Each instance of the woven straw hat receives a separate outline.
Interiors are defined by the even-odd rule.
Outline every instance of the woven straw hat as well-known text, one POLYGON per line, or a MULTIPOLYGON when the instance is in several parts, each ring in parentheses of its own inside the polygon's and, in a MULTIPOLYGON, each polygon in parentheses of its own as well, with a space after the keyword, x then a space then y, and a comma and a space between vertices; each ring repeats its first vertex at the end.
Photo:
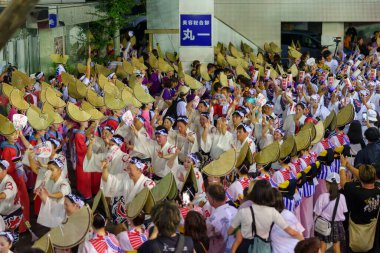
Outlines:
POLYGON ((289 46, 288 47, 288 56, 296 59, 297 60, 301 58, 302 54, 303 53, 301 53, 294 48, 289 46))
POLYGON ((293 77, 297 77, 299 73, 299 72, 297 67, 294 63, 289 69, 293 77))
POLYGON ((297 146, 297 151, 305 150, 305 149, 309 148, 309 147, 311 143, 311 129, 305 129, 305 130, 298 131, 300 132, 295 136, 296 148, 297 146))
POLYGON ((134 68, 132 64, 127 61, 124 60, 122 63, 123 69, 130 75, 132 75, 134 70, 134 68))
POLYGON ((93 214, 96 211, 99 205, 100 204, 104 210, 106 217, 109 219, 111 216, 107 201, 104 194, 102 190, 99 190, 95 197, 94 198, 92 207, 91 209, 93 214))
POLYGON ((224 87, 229 87, 227 76, 222 72, 220 74, 220 80, 219 80, 221 85, 224 87))
POLYGON ((192 90, 197 90, 203 86, 203 84, 198 81, 194 78, 187 74, 185 74, 185 84, 189 86, 192 90))
POLYGON ((153 103, 155 100, 150 94, 145 91, 141 85, 134 85, 133 89, 133 93, 137 100, 144 104, 146 104, 153 103))
POLYGON ((118 65, 117 65, 115 73, 117 76, 123 79, 128 77, 128 73, 125 70, 122 64, 118 65))
POLYGON ((264 50, 269 53, 273 53, 271 49, 269 44, 267 42, 265 43, 264 44, 264 50))
POLYGON ((280 159, 284 159, 285 158, 291 154, 293 150, 295 145, 295 141, 293 136, 291 135, 284 140, 280 147, 280 159))
POLYGON ((13 89, 11 92, 9 99, 10 103, 15 107, 20 110, 26 110, 30 107, 29 103, 26 102, 24 98, 24 93, 22 92, 18 89, 13 89))
POLYGON ((178 58, 178 56, 175 51, 174 53, 167 52, 166 51, 165 55, 168 60, 173 63, 174 62, 176 62, 178 58))
POLYGON ((231 53, 231 55, 237 58, 241 58, 245 56, 244 55, 242 52, 238 51, 238 49, 231 43, 229 43, 229 49, 231 53))
POLYGON ((159 181, 158 181, 156 185, 151 191, 154 198, 156 202, 158 202, 164 199, 173 200, 177 197, 178 193, 177 185, 176 185, 174 176, 172 172, 170 172, 164 177, 159 181))
POLYGON ((90 89, 87 90, 86 98, 89 103, 95 107, 101 107, 105 105, 103 97, 99 96, 94 90, 90 89))
POLYGON ((91 105, 91 104, 85 101, 82 101, 81 105, 81 109, 82 109, 87 112, 87 113, 91 115, 91 120, 100 120, 104 118, 105 117, 103 113, 102 113, 91 105))
POLYGON ((87 66, 80 63, 77 64, 77 69, 78 73, 85 74, 87 69, 87 66))
POLYGON ((53 118, 53 120, 52 124, 60 124, 64 122, 64 120, 60 114, 56 112, 52 106, 48 103, 44 103, 42 107, 42 113, 44 113, 48 114, 50 118, 53 118))
POLYGON ((150 52, 148 61, 150 66, 154 69, 158 69, 158 60, 152 52, 151 54, 150 52))
POLYGON ((158 61, 158 68, 161 72, 166 73, 171 72, 169 71, 174 71, 173 67, 162 58, 159 58, 158 61))
POLYGON ((141 70, 145 70, 149 69, 144 65, 144 59, 142 57, 138 58, 132 57, 131 64, 132 62, 133 67, 137 69, 143 71, 141 70))
POLYGON ((315 125, 311 122, 309 122, 307 123, 303 126, 301 130, 305 130, 310 129, 310 131, 311 137, 310 135, 311 140, 314 140, 316 136, 316 132, 315 125))
POLYGON ((239 63, 237 59, 238 58, 235 58, 231 56, 228 55, 227 54, 226 59, 229 65, 231 65, 233 67, 237 67, 239 63))
POLYGON ((280 155, 280 147, 278 142, 276 141, 271 144, 267 146, 262 150, 255 155, 254 159, 257 165, 265 165, 274 162, 278 160, 280 155))
POLYGON ((113 71, 113 70, 106 67, 102 65, 96 64, 95 67, 95 73, 99 74, 97 75, 101 74, 105 76, 106 76, 110 75, 113 71))
POLYGON ((177 69, 178 75, 179 78, 183 78, 185 77, 185 73, 183 67, 183 65, 181 61, 179 61, 178 66, 178 71, 177 69))
POLYGON ((13 87, 10 85, 6 83, 2 83, 2 92, 5 96, 9 98, 11 93, 14 88, 15 87, 13 87))
POLYGON ((249 67, 249 62, 243 58, 237 58, 238 64, 239 65, 241 65, 244 69, 248 69, 249 67))
POLYGON ((133 91, 128 87, 126 87, 122 92, 122 99, 127 102, 127 104, 131 105, 137 108, 139 108, 143 105, 142 104, 133 94, 133 91))
POLYGON ((217 60, 216 58, 217 64, 218 66, 223 67, 223 68, 228 66, 228 64, 224 57, 221 53, 218 53, 217 56, 217 60))
POLYGON ((249 54, 247 53, 252 53, 253 51, 253 49, 247 44, 242 41, 241 42, 241 46, 240 44, 241 49, 243 52, 244 53, 249 54))
POLYGON ((68 102, 67 105, 67 113, 71 119, 78 123, 81 122, 85 122, 90 120, 91 119, 91 115, 85 111, 74 104, 70 102, 68 102))
POLYGON ((281 53, 281 49, 278 45, 273 42, 270 42, 269 46, 270 46, 272 52, 277 54, 281 53))
POLYGON ((210 81, 211 79, 208 73, 207 65, 205 64, 201 64, 200 67, 200 72, 202 79, 206 81, 210 81))
POLYGON ((6 117, 1 114, 0 115, 0 126, 1 124, 0 130, 0 134, 5 136, 13 134, 16 130, 12 122, 6 117))
POLYGON ((324 130, 326 131, 328 129, 332 131, 335 130, 336 126, 336 114, 334 110, 330 112, 330 113, 323 122, 324 130))
POLYGON ((17 70, 16 70, 12 72, 12 85, 17 88, 20 89, 21 89, 29 85, 30 85, 34 84, 34 80, 24 73, 17 70))
POLYGON ((66 222, 59 226, 50 230, 49 234, 50 234, 51 241, 54 247, 60 249, 65 249, 72 248, 80 244, 85 238, 88 232, 91 227, 92 217, 92 213, 89 207, 87 206, 81 208, 73 214, 68 217, 66 222))
POLYGON ((314 145, 321 141, 324 136, 324 126, 322 121, 320 121, 314 126, 316 131, 316 135, 314 139, 311 142, 312 145, 314 145))
POLYGON ((104 92, 104 100, 105 106, 112 110, 120 110, 126 107, 127 103, 127 102, 122 99, 121 92, 115 87, 116 88, 112 93, 106 92, 104 92))
POLYGON ((234 168, 234 167, 236 163, 237 156, 236 151, 235 149, 230 149, 222 154, 219 158, 213 161, 207 165, 203 168, 202 172, 209 176, 221 177, 230 174, 234 168))
POLYGON ((128 218, 133 219, 139 215, 143 209, 145 214, 150 214, 151 210, 155 204, 155 200, 153 196, 151 191, 148 188, 144 187, 127 206, 127 216, 128 218))
POLYGON ((239 75, 237 76, 242 75, 247 78, 251 78, 250 77, 241 65, 238 65, 236 68, 236 74, 239 75))
POLYGON ((34 243, 32 247, 33 248, 39 249, 46 253, 54 253, 54 248, 51 241, 49 234, 46 234, 40 238, 36 241, 34 243))
POLYGON ((46 89, 45 93, 46 101, 54 107, 57 108, 61 108, 65 106, 66 106, 66 104, 58 95, 53 88, 50 87, 46 89))
POLYGON ((69 56, 67 55, 52 54, 51 53, 50 58, 54 63, 61 64, 66 64, 69 58, 69 56))
POLYGON ((235 166, 237 168, 239 168, 243 163, 246 160, 246 158, 250 165, 254 164, 253 163, 253 157, 252 153, 248 144, 248 142, 246 142, 242 147, 240 150, 235 166))
POLYGON ((50 115, 46 113, 42 113, 40 109, 38 107, 31 105, 29 109, 27 111, 26 115, 28 119, 28 121, 31 127, 38 131, 39 130, 45 130, 54 122, 54 118, 50 115))
POLYGON ((354 118, 355 114, 354 106, 351 104, 349 104, 346 106, 338 112, 337 117, 337 127, 341 127, 346 125, 352 122, 354 118))

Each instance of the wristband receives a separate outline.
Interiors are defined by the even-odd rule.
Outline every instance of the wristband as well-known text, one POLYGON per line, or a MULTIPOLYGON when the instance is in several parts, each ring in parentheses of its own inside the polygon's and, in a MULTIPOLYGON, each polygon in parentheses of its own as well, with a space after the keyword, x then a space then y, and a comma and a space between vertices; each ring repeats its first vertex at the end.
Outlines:
POLYGON ((340 166, 339 171, 344 170, 346 171, 347 170, 346 167, 342 166, 340 166))

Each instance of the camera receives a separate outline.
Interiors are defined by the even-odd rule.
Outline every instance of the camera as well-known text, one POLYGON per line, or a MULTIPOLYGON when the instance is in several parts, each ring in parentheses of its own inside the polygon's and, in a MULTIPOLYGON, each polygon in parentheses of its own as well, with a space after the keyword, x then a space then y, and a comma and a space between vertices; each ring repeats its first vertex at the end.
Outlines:
POLYGON ((333 41, 336 43, 338 43, 342 41, 342 38, 340 37, 333 37, 333 41))

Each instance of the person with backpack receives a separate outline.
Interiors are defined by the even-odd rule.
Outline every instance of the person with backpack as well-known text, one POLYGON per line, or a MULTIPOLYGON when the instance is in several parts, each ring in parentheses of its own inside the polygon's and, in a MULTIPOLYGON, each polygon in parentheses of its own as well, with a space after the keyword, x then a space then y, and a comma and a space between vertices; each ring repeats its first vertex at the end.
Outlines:
POLYGON ((186 107, 187 105, 186 98, 190 91, 190 89, 188 86, 182 85, 178 90, 178 97, 173 101, 171 105, 167 110, 165 114, 165 118, 166 116, 170 116, 176 119, 178 117, 183 116, 187 116, 186 114, 187 110, 186 107))
POLYGON ((138 253, 165 253, 169 252, 182 253, 193 253, 194 251, 193 241, 190 237, 181 235, 176 232, 180 223, 181 217, 180 212, 178 208, 174 203, 167 201, 161 201, 153 207, 151 215, 152 221, 155 226, 157 234, 157 237, 142 244, 138 250, 138 253))
POLYGON ((339 193, 339 189, 338 185, 340 182, 340 177, 336 172, 332 172, 328 174, 326 180, 328 193, 324 193, 320 195, 315 204, 314 208, 314 212, 317 217, 316 222, 315 228, 315 232, 316 236, 320 239, 321 243, 321 251, 322 253, 326 252, 327 244, 329 243, 333 243, 333 247, 334 253, 340 253, 340 242, 345 241, 345 230, 343 224, 345 217, 344 213, 348 212, 346 202, 344 195, 339 193), (331 227, 328 232, 322 228, 318 226, 320 220, 321 221, 331 227))

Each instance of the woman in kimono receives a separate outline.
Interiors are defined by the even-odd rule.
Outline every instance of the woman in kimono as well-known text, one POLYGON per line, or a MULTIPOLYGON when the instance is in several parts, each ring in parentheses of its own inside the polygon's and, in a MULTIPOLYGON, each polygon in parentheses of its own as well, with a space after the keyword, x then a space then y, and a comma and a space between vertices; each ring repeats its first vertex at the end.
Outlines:
POLYGON ((134 199, 135 196, 145 187, 150 189, 154 187, 155 183, 150 179, 142 174, 142 171, 146 166, 141 159, 137 157, 133 157, 128 160, 129 156, 125 156, 125 159, 123 159, 124 168, 124 172, 114 175, 110 174, 109 169, 109 162, 106 160, 102 161, 102 182, 104 195, 111 198, 111 210, 114 222, 118 224, 122 223, 126 221, 126 213, 125 206, 134 199))
POLYGON ((143 228, 143 224, 145 220, 145 215, 144 211, 141 211, 140 214, 131 221, 132 226, 127 230, 122 232, 117 235, 117 239, 119 240, 121 249, 125 252, 125 251, 129 251, 136 250, 146 241, 147 241, 149 237, 148 230, 147 230, 143 228))
POLYGON ((198 151, 198 145, 197 138, 195 132, 192 132, 188 127, 188 118, 185 116, 181 116, 177 118, 177 125, 178 131, 175 145, 181 150, 179 154, 178 158, 181 162, 185 162, 186 158, 190 153, 194 153, 198 151))
POLYGON ((0 213, 1 217, 0 217, 6 227, 2 228, 5 230, 11 231, 14 237, 18 238, 18 233, 16 231, 22 220, 23 214, 18 195, 18 190, 17 186, 12 177, 7 174, 7 170, 9 169, 10 165, 6 160, 0 160, 0 213))
POLYGON ((35 192, 41 198, 42 202, 40 212, 38 216, 37 222, 42 225, 48 227, 52 228, 57 226, 61 224, 64 220, 65 216, 64 201, 64 196, 69 194, 71 190, 69 182, 65 179, 61 177, 62 171, 64 167, 64 161, 58 158, 54 158, 54 159, 48 162, 48 170, 45 174, 45 178, 35 192))

